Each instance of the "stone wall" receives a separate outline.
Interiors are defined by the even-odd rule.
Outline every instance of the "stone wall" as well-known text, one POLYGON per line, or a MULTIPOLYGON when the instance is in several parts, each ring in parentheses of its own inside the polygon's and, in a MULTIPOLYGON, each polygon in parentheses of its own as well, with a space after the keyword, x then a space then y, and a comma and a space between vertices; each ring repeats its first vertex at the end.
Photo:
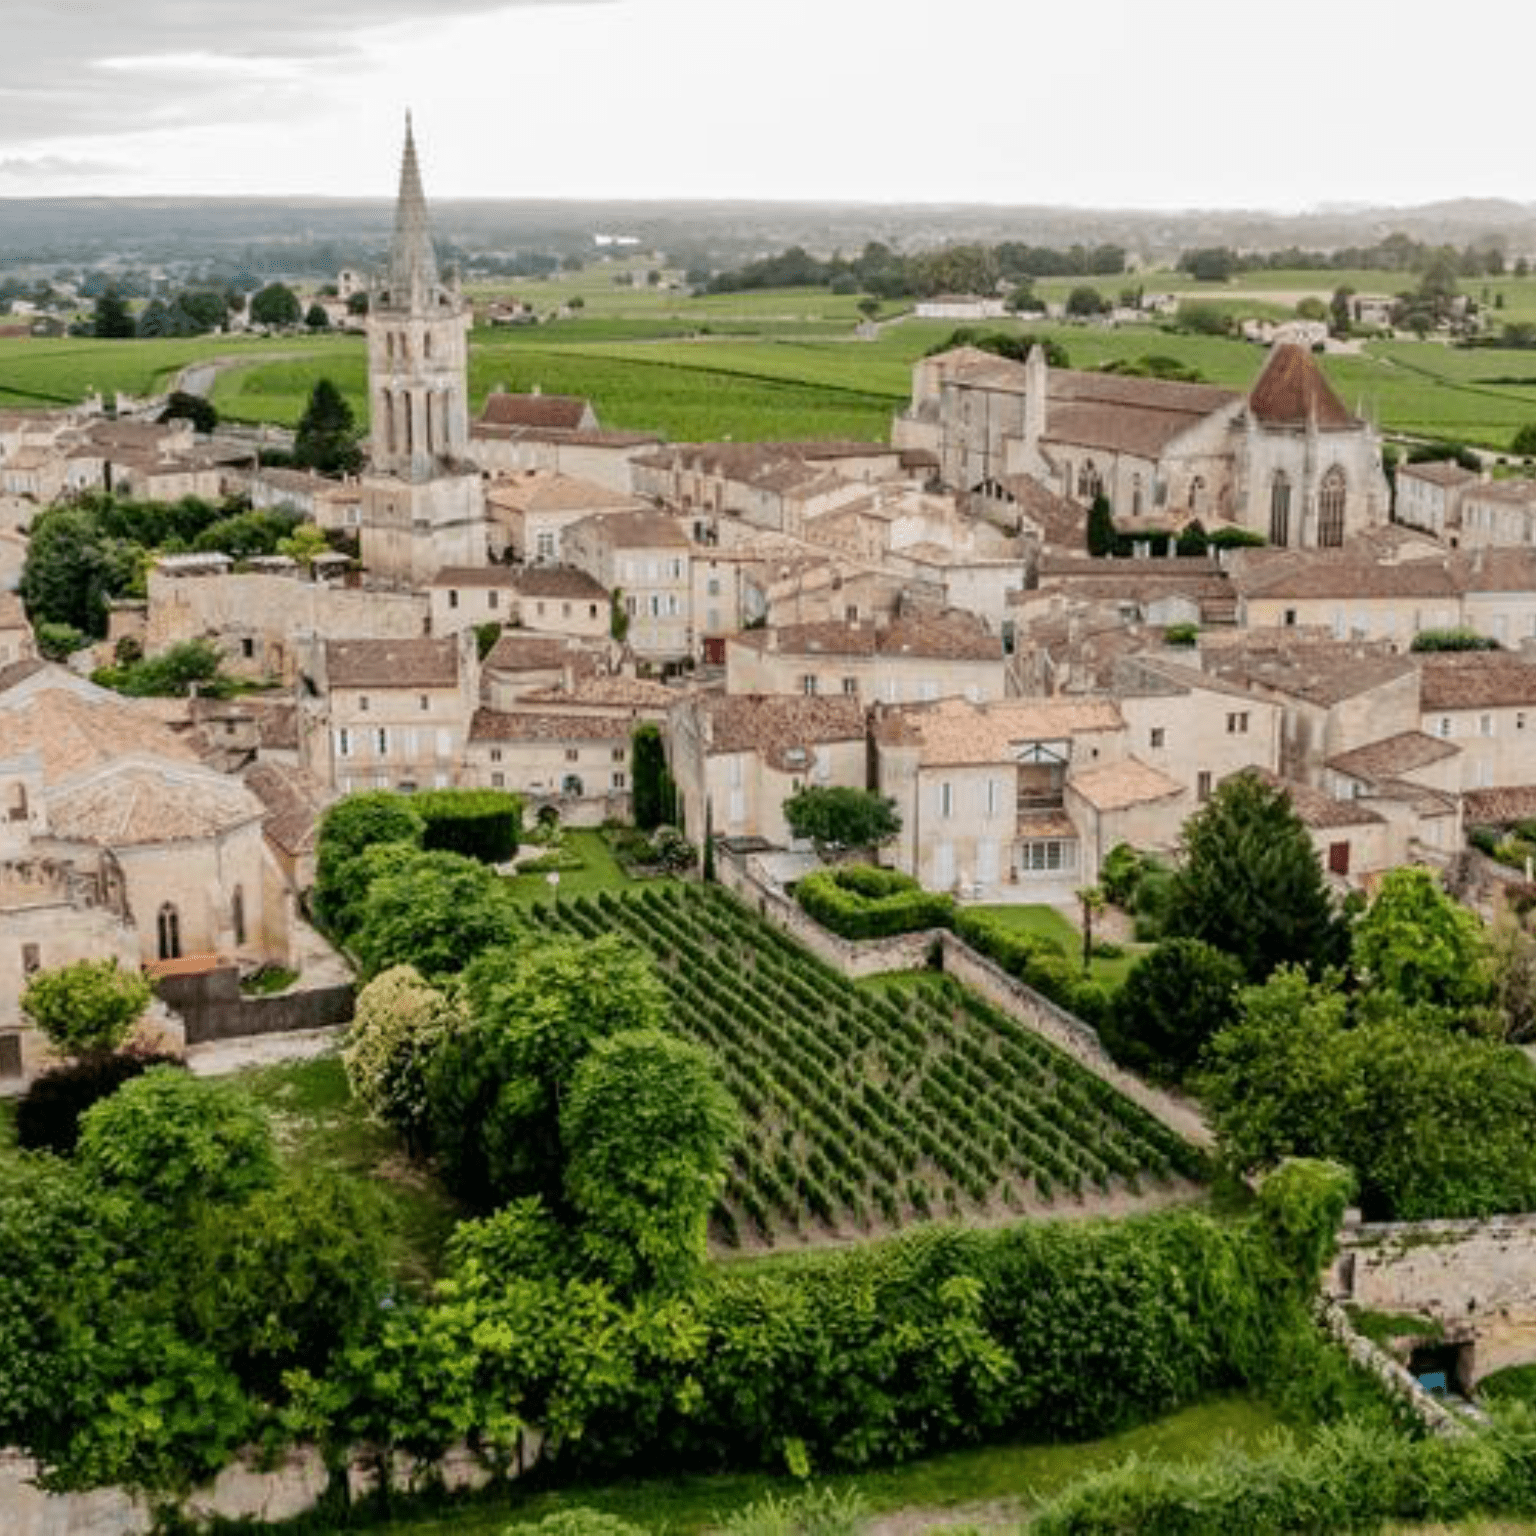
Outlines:
POLYGON ((1465 1374, 1469 1384, 1505 1366, 1536 1361, 1536 1215, 1505 1216, 1479 1220, 1363 1224, 1353 1212, 1342 1231, 1329 1289, 1336 1298, 1373 1311, 1424 1316, 1439 1322, 1447 1340, 1471 1346, 1465 1374))
POLYGON ((187 1045, 244 1037, 309 1030, 349 1022, 353 1015, 354 988, 346 983, 291 991, 274 996, 246 997, 240 991, 238 973, 229 966, 198 975, 161 977, 156 989, 164 1002, 184 1019, 187 1045))
POLYGON ((940 947, 943 970, 1068 1055, 1183 1138, 1203 1149, 1214 1148, 1215 1138, 1196 1106, 1158 1089, 1119 1067, 1107 1055, 1094 1028, 1011 976, 947 930, 934 929, 869 941, 847 941, 821 927, 782 891, 769 884, 754 866, 754 860, 722 853, 716 858, 719 881, 748 905, 850 979, 924 967, 935 944, 940 947))

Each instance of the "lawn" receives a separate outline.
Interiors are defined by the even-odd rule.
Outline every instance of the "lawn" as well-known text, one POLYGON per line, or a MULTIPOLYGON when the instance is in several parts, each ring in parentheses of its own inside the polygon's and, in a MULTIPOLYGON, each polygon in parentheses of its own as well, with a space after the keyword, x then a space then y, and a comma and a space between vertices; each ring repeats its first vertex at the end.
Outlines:
POLYGON ((561 872, 557 887, 552 886, 546 873, 510 877, 508 884, 512 894, 520 900, 532 902, 566 899, 610 890, 619 891, 631 889, 641 884, 666 886, 675 883, 667 879, 639 882, 630 877, 618 863, 601 831, 573 829, 563 833, 562 852, 581 859, 582 869, 561 872))
POLYGON ((378 1195, 387 1221, 393 1270, 401 1280, 416 1287, 429 1282, 438 1268, 443 1245, 463 1212, 434 1179, 403 1157, 395 1134, 368 1120, 351 1098, 339 1054, 330 1054, 316 1059, 245 1069, 227 1079, 249 1092, 267 1112, 282 1155, 289 1165, 302 1170, 322 1170, 364 1185, 378 1195))
MULTIPOLYGON (((1267 1404, 1250 1398, 1228 1397, 1197 1404, 1149 1424, 1107 1438, 1075 1444, 1005 1445, 951 1452, 894 1467, 816 1479, 817 1483, 842 1495, 857 1494, 872 1515, 920 1511, 935 1524, 964 1520, 971 1506, 987 1506, 974 1512, 992 1523, 1020 1524, 1030 1509, 1084 1475, 1135 1456, 1144 1459, 1200 1459, 1225 1442, 1252 1449, 1280 1427, 1280 1419, 1267 1404)), ((380 1528, 406 1536, 495 1536, 507 1527, 529 1525, 554 1512, 580 1507, 597 1509, 652 1530, 683 1536, 718 1527, 726 1516, 770 1495, 783 1500, 806 1486, 784 1476, 725 1474, 662 1478, 523 1493, 504 1493, 429 1516, 397 1519, 380 1528)))
MULTIPOLYGON (((1058 944, 1069 958, 1081 958, 1082 932, 1059 910, 1049 905, 972 905, 965 910, 985 916, 1004 931, 1050 940, 1058 944)), ((1094 979, 1118 986, 1140 955, 1151 946, 1126 944, 1122 956, 1111 958, 1094 957, 1090 964, 1090 973, 1094 979)))

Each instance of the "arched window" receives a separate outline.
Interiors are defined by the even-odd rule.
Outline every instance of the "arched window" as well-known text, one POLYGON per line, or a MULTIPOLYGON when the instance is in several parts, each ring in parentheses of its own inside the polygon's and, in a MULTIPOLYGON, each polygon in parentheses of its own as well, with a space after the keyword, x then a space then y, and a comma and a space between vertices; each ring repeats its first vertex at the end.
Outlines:
POLYGON ((234 890, 231 902, 231 914, 234 939, 237 946, 243 946, 246 941, 246 925, 243 887, 237 885, 234 890))
POLYGON ((1188 493, 1188 509, 1193 514, 1198 514, 1201 509, 1201 503, 1205 489, 1205 482, 1202 476, 1195 476, 1191 481, 1188 493))
POLYGON ((179 915, 175 906, 168 902, 160 908, 157 919, 158 953, 161 960, 169 960, 179 958, 181 954, 181 944, 179 928, 179 915))
POLYGON ((1320 547, 1335 548, 1343 545, 1347 491, 1347 485, 1344 473, 1340 466, 1334 465, 1324 474, 1319 493, 1318 543, 1320 547))
POLYGON ((562 781, 562 795, 569 797, 578 798, 582 797, 584 793, 584 787, 582 779, 574 774, 567 774, 562 781))
POLYGON ((1272 545, 1279 547, 1289 546, 1291 487, 1288 475, 1283 471, 1277 471, 1272 479, 1269 540, 1272 545))
POLYGON ((1141 517, 1143 510, 1143 483, 1140 473, 1133 475, 1132 482, 1132 506, 1131 513, 1132 517, 1141 517))
POLYGON ((1089 501, 1096 499, 1102 490, 1102 479, 1093 461, 1087 460, 1079 467, 1077 490, 1079 499, 1089 501))

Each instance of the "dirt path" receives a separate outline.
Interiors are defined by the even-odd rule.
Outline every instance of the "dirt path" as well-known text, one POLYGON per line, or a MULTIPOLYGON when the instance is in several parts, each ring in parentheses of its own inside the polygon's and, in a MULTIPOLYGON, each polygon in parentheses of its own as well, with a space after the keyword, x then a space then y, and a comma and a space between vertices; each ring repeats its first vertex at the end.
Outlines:
POLYGON ((942 1529, 987 1531, 1020 1529, 1027 1521, 1030 1505, 1023 1500, 1005 1499, 931 1508, 915 1507, 892 1511, 872 1517, 860 1527, 865 1536, 914 1536, 918 1533, 942 1529))

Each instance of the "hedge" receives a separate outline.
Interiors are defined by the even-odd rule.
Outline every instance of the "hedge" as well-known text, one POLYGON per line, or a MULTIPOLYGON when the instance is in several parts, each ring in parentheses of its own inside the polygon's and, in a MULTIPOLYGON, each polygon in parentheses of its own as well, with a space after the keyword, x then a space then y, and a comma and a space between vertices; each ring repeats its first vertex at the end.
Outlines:
POLYGON ((801 879, 795 887, 795 897, 802 909, 822 926, 847 939, 860 940, 952 926, 956 907, 951 896, 925 892, 918 881, 900 872, 861 864, 817 871, 801 879))
POLYGON ((422 846, 429 851, 449 851, 490 863, 503 863, 517 852, 520 840, 522 801, 514 793, 490 789, 447 789, 416 792, 409 801, 425 822, 422 846))
POLYGON ((1092 1025, 1098 1026, 1106 1015, 1112 994, 1103 983, 1084 975, 1078 963, 1068 957, 1060 944, 1051 939, 1002 928, 990 914, 962 909, 956 912, 953 924, 957 936, 1015 978, 1092 1025))

